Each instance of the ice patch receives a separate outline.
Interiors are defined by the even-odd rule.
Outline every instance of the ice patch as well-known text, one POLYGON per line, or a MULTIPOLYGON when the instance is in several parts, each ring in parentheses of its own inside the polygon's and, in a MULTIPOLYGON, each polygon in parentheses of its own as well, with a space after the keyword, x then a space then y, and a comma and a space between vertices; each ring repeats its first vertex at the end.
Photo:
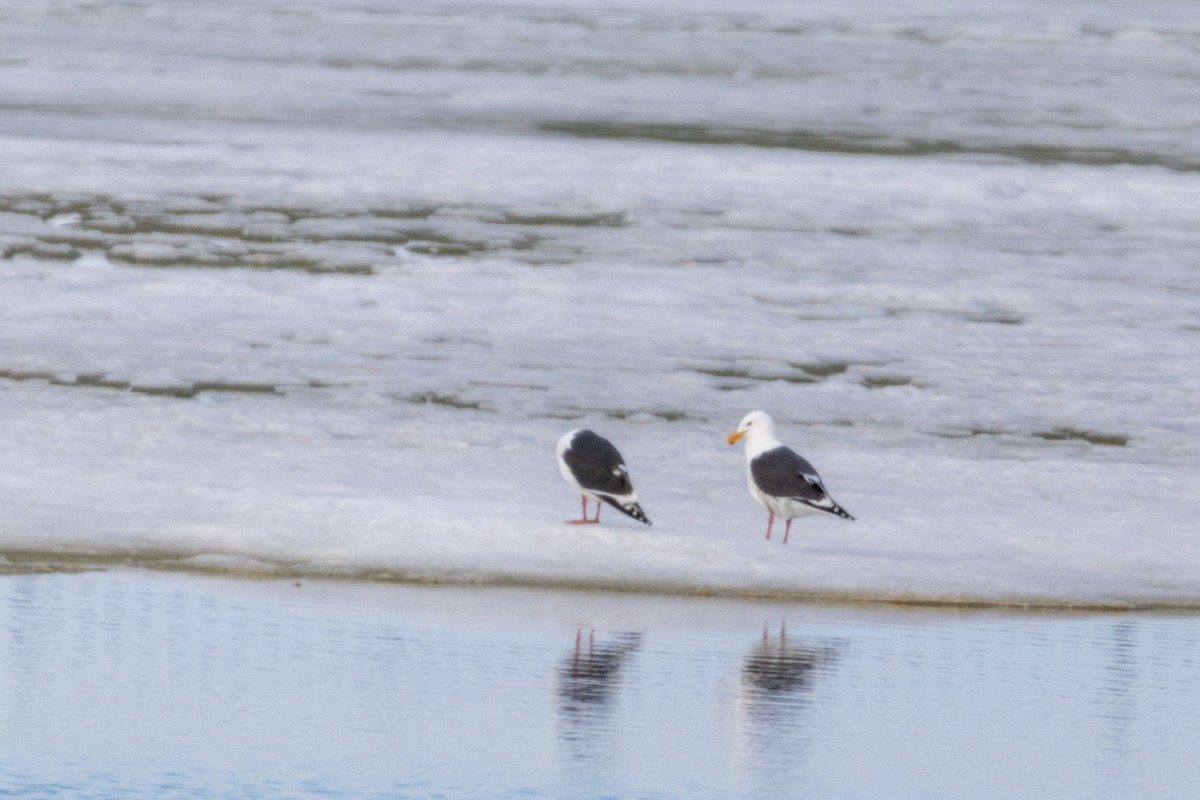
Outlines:
POLYGON ((678 2, 657 6, 458 3, 355 9, 318 1, 299 15, 274 0, 233 6, 164 2, 149 11, 175 23, 147 25, 142 5, 12 6, 4 29, 23 49, 0 73, 2 174, 0 187, 0 552, 155 562, 401 579, 552 583, 687 592, 1055 603, 1200 603, 1194 520, 1200 515, 1196 273, 1200 109, 1195 9, 1172 2, 1100 7, 1089 3, 936 6, 678 2), (723 436, 751 408, 765 408, 859 519, 798 521, 788 546, 762 541, 762 512, 744 490, 741 455, 724 447, 723 436), (581 425, 619 441, 655 529, 611 520, 582 532, 562 524, 578 507, 554 469, 554 441, 581 425))

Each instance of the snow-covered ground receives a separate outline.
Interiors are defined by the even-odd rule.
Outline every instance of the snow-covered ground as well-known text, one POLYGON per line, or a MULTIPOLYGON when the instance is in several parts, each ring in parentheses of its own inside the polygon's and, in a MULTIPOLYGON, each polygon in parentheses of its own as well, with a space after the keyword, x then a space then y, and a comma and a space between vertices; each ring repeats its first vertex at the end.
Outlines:
POLYGON ((0 436, 0 549, 13 559, 44 551, 168 561, 196 566, 716 591, 973 600, 1200 604, 1200 271, 1200 115, 1200 13, 1166 3, 1123 8, 986 2, 920 9, 660 4, 653 13, 617 6, 319 3, 300 7, 265 0, 242 9, 216 4, 0 6, 9 54, 0 63, 0 436), (723 443, 744 412, 764 408, 857 520, 801 519, 788 545, 763 541, 766 517, 745 491, 742 452, 723 443), (563 431, 587 425, 623 450, 653 529, 606 512, 602 526, 564 526, 579 506, 558 475, 553 446, 563 431))

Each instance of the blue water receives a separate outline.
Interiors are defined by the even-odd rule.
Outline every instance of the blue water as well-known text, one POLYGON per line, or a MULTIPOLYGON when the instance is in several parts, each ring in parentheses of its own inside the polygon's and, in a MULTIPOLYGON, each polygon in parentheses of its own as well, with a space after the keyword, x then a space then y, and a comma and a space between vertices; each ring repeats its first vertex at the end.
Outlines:
POLYGON ((0 579, 0 791, 19 797, 648 798, 1191 798, 1200 779, 1200 617, 1151 614, 1063 615, 810 606, 542 591, 220 579, 119 571, 78 574, 9 575, 0 579))

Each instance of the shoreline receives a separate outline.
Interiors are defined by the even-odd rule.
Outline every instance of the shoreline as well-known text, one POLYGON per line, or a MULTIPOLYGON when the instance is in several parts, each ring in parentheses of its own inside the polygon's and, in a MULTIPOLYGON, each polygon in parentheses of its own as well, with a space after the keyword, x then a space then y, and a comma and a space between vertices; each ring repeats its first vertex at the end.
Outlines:
POLYGON ((902 608, 954 611, 988 611, 1083 614, 1170 613, 1200 615, 1200 598, 1075 598, 920 595, 871 591, 841 591, 707 584, 678 584, 640 580, 615 580, 610 577, 563 576, 442 569, 363 569, 308 566, 229 554, 190 555, 165 551, 131 553, 0 549, 0 577, 13 575, 71 573, 128 569, 154 573, 172 573, 262 581, 295 580, 432 587, 524 589, 578 593, 634 595, 646 597, 692 598, 858 608, 902 608))

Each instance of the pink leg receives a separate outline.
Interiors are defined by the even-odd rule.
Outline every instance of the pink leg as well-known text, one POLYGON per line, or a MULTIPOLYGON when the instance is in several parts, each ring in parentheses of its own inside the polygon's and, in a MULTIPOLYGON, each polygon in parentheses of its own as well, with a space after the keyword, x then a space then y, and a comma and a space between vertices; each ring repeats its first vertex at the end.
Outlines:
POLYGON ((577 520, 568 520, 568 524, 586 524, 592 521, 588 519, 586 510, 587 508, 587 501, 586 497, 581 496, 582 512, 582 518, 577 520))
POLYGON ((790 532, 790 526, 792 522, 791 518, 786 519, 785 534, 783 541, 785 545, 788 541, 788 536, 790 532))
POLYGON ((599 521, 600 512, 602 504, 600 501, 597 501, 597 504, 595 516, 592 522, 597 524, 599 521))
POLYGON ((773 513, 769 512, 769 516, 768 525, 765 539, 769 540, 771 536, 771 532, 774 518, 773 513))

